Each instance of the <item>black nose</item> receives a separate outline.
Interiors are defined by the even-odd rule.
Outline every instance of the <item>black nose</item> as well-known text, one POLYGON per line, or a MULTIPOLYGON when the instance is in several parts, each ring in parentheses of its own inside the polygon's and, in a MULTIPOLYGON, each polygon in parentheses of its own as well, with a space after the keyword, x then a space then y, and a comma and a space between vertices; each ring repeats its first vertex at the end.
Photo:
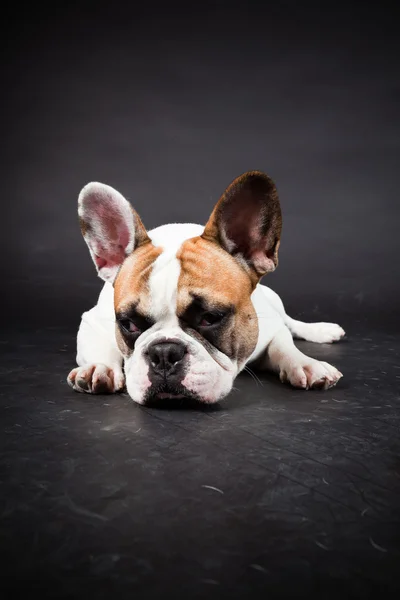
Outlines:
POLYGON ((186 348, 184 344, 179 342, 163 342, 159 343, 155 343, 149 346, 148 350, 150 362, 153 369, 156 373, 168 375, 173 373, 180 364, 186 353, 186 348))

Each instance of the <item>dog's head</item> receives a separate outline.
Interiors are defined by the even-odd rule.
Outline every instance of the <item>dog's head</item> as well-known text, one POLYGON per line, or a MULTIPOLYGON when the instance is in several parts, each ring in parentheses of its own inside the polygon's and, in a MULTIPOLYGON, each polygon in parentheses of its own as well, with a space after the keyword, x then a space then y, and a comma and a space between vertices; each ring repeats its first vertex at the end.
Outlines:
POLYGON ((101 279, 113 284, 117 343, 124 357, 127 389, 133 400, 142 404, 157 398, 189 396, 206 403, 215 403, 230 392, 235 378, 254 350, 258 337, 258 320, 250 298, 260 278, 277 267, 281 228, 281 213, 277 190, 272 180, 261 172, 248 172, 231 183, 216 205, 205 227, 193 225, 168 225, 148 233, 138 215, 124 197, 111 187, 98 183, 89 183, 79 195, 79 214, 82 232, 101 279))

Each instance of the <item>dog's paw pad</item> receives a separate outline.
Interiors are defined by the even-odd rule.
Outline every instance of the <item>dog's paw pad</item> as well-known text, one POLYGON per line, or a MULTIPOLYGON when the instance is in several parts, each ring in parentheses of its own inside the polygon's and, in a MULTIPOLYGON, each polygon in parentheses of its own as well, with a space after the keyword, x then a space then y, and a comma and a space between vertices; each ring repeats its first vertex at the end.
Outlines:
POLYGON ((73 369, 69 374, 67 380, 68 384, 76 391, 84 393, 101 394, 105 394, 114 393, 122 390, 125 384, 125 380, 121 369, 108 367, 103 364, 93 364, 91 365, 86 365, 73 369))
POLYGON ((328 389, 336 385, 343 375, 333 366, 325 362, 310 359, 302 365, 296 364, 290 365, 280 371, 280 375, 281 381, 290 383, 294 387, 302 389, 328 389))

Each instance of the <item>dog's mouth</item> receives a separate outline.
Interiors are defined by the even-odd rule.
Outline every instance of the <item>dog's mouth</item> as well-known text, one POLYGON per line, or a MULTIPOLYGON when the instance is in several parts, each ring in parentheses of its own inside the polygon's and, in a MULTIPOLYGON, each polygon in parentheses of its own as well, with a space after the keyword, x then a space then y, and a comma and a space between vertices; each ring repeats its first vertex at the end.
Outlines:
POLYGON ((182 394, 179 394, 166 392, 161 392, 157 394, 156 393, 155 398, 160 400, 167 399, 178 399, 186 397, 182 394))
POLYGON ((198 403, 201 403, 201 398, 180 385, 169 385, 168 383, 150 387, 144 400, 144 404, 147 406, 161 406, 163 402, 167 401, 168 402, 181 404, 187 401, 198 403))

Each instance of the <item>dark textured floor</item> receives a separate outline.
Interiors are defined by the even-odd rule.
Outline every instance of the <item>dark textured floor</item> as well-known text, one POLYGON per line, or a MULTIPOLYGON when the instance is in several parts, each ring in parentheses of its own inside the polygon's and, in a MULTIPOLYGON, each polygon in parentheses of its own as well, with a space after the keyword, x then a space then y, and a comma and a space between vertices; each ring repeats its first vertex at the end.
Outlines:
POLYGON ((376 331, 368 335, 356 334, 340 344, 328 347, 299 342, 310 353, 333 363, 346 374, 336 389, 325 392, 301 392, 282 385, 272 376, 262 376, 260 385, 247 375, 238 377, 236 389, 222 405, 206 410, 187 409, 184 404, 166 409, 146 409, 133 404, 126 395, 93 397, 76 394, 65 383, 66 374, 74 363, 74 338, 70 331, 52 329, 2 336, 1 534, 3 584, 7 597, 17 597, 25 587, 42 598, 159 598, 179 595, 184 598, 231 598, 300 597, 316 593, 322 598, 395 597, 400 559, 400 451, 399 434, 400 404, 400 339, 376 331))
POLYGON ((325 600, 400 598, 400 463, 399 176, 399 35, 394 3, 342 2, 230 2, 90 3, 14 3, 2 12, 2 141, 0 148, 2 173, 0 335, 0 599, 143 600, 316 598, 325 600), (278 183, 284 220, 279 269, 266 281, 282 298, 291 316, 305 320, 333 320, 346 328, 349 340, 334 346, 301 345, 313 355, 333 362, 345 375, 335 390, 298 392, 265 375, 260 386, 248 375, 240 376, 230 397, 219 408, 198 410, 181 405, 164 409, 141 408, 124 396, 82 396, 69 389, 65 379, 75 360, 75 334, 80 314, 94 303, 101 287, 78 227, 76 201, 80 188, 91 180, 109 183, 129 198, 148 228, 175 221, 206 223, 217 199, 229 182, 248 169, 263 169, 278 183))

